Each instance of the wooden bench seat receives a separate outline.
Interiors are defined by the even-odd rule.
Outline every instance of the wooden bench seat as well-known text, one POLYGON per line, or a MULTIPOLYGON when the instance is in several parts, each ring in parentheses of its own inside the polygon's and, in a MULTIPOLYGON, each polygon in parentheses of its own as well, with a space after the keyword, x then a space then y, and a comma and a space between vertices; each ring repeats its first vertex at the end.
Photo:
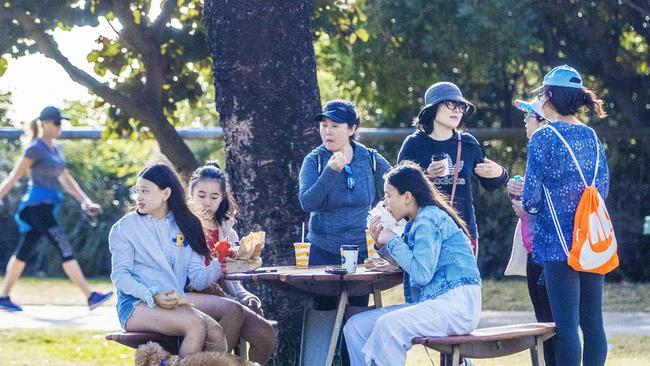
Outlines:
MULTIPOLYGON (((175 336, 169 336, 157 333, 149 332, 117 332, 113 333, 105 334, 105 339, 119 343, 129 347, 137 349, 141 344, 145 344, 150 341, 158 343, 166 350, 172 354, 177 354, 183 337, 175 336)), ((245 360, 247 355, 246 348, 246 342, 241 338, 237 349, 240 356, 245 360)), ((277 321, 273 320, 268 321, 277 332, 277 321)))
POLYGON ((460 358, 481 359, 502 357, 530 349, 532 365, 537 366, 545 365, 543 355, 543 342, 555 335, 555 323, 531 323, 529 324, 519 324, 477 329, 468 335, 441 337, 417 337, 412 340, 412 344, 421 344, 440 352, 443 366, 458 366, 460 358))
POLYGON ((110 333, 105 335, 105 339, 117 342, 126 346, 137 349, 141 344, 145 344, 150 341, 152 341, 160 344, 164 349, 173 354, 178 354, 178 351, 182 338, 175 336, 167 336, 162 334, 150 332, 117 332, 115 333, 110 333))

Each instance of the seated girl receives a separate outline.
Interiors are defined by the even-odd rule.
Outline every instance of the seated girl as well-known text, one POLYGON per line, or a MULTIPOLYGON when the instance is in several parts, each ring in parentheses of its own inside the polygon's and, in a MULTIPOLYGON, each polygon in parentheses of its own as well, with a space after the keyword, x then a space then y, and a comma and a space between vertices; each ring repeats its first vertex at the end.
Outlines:
MULTIPOLYGON (((239 336, 250 343, 249 357, 252 361, 264 364, 272 355, 275 345, 276 337, 272 325, 264 318, 259 298, 246 290, 239 281, 228 281, 221 279, 208 291, 203 292, 216 295, 221 294, 235 299, 212 296, 209 300, 212 307, 201 308, 202 304, 197 301, 195 305, 219 321, 228 337, 231 328, 239 328, 239 336), (221 308, 226 305, 237 309, 236 313, 243 314, 238 324, 230 325, 223 321, 231 316, 221 308)), ((225 175, 216 162, 208 162, 207 164, 195 170, 189 182, 190 201, 202 220, 208 248, 213 248, 220 242, 226 241, 231 245, 240 240, 233 228, 237 209, 237 205, 232 195, 225 175)), ((216 256, 212 262, 209 257, 206 262, 218 263, 216 256)))
MULTIPOLYGON (((183 340, 179 349, 179 355, 183 356, 201 351, 207 344, 211 350, 227 351, 228 347, 222 327, 214 320, 198 309, 190 306, 180 306, 180 296, 184 295, 185 284, 188 279, 194 288, 203 289, 218 280, 222 273, 219 262, 204 266, 204 258, 209 255, 200 221, 188 208, 181 183, 173 170, 165 164, 154 164, 145 168, 139 175, 135 186, 137 209, 127 214, 113 226, 109 235, 109 245, 112 256, 112 268, 111 279, 118 291, 117 302, 118 318, 123 328, 128 331, 153 332, 171 336, 182 336, 183 340)), ((190 301, 198 301, 200 297, 212 297, 208 295, 194 294, 190 301)))
POLYGON ((384 186, 386 207, 396 220, 409 219, 401 238, 383 228, 378 217, 371 219, 370 231, 382 256, 390 255, 404 271, 404 292, 406 303, 367 311, 353 316, 344 327, 344 333, 350 355, 351 365, 405 365, 406 353, 412 346, 412 338, 420 336, 441 336, 467 334, 476 329, 479 323, 481 307, 481 280, 465 224, 443 196, 436 190, 419 165, 406 160, 386 173, 384 186))

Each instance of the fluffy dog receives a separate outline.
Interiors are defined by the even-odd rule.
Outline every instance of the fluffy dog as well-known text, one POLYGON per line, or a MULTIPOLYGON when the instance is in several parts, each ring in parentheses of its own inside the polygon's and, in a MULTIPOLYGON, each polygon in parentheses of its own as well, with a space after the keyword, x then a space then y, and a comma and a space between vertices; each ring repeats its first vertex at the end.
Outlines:
POLYGON ((159 365, 173 366, 261 366, 257 363, 243 360, 229 353, 215 352, 201 352, 189 355, 182 358, 176 355, 172 355, 161 347, 158 343, 153 342, 149 342, 139 346, 135 354, 135 366, 161 366, 159 365))

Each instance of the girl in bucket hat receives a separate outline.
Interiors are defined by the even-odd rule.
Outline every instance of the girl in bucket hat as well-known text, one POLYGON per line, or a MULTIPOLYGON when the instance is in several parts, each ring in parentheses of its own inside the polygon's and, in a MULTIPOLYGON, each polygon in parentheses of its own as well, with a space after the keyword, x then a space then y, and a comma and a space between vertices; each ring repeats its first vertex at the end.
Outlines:
POLYGON ((602 102, 594 92, 584 87, 579 73, 571 66, 563 65, 551 70, 544 78, 543 85, 535 90, 545 117, 551 122, 533 134, 528 144, 526 174, 522 198, 523 210, 536 216, 533 238, 533 257, 536 262, 543 263, 545 280, 550 304, 556 325, 555 350, 556 359, 559 364, 570 366, 587 365, 604 365, 607 354, 607 342, 602 320, 602 290, 604 278, 602 274, 576 271, 567 264, 567 256, 561 244, 560 234, 571 248, 576 210, 586 185, 570 153, 572 152, 585 178, 593 181, 602 198, 606 200, 609 186, 609 174, 607 161, 602 142, 597 138, 594 130, 584 124, 578 117, 581 111, 588 110, 598 118, 606 117, 602 102), (585 355, 582 354, 578 328, 583 330, 585 355), (552 215, 551 202, 557 215, 552 215), (565 140, 571 151, 567 147, 558 134, 565 140))
POLYGON ((416 131, 405 139, 398 156, 398 162, 409 160, 416 162, 423 168, 438 190, 451 197, 454 207, 463 219, 467 223, 475 256, 478 256, 478 235, 472 197, 472 177, 476 177, 481 185, 488 190, 495 190, 506 185, 508 178, 508 173, 503 167, 487 158, 480 143, 470 134, 460 131, 461 123, 475 111, 475 106, 464 98, 458 86, 450 82, 438 82, 429 87, 425 94, 425 105, 419 113, 414 123, 416 131))

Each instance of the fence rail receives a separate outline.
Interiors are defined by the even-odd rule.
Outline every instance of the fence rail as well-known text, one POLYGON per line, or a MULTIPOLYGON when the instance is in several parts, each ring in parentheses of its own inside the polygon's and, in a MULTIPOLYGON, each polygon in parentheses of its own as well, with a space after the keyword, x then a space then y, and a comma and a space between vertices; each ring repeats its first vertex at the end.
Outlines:
MULTIPOLYGON (((413 132, 413 129, 381 128, 365 128, 363 127, 358 130, 359 140, 392 141, 401 141, 407 136, 413 132)), ((466 129, 480 140, 503 139, 521 139, 525 138, 525 133, 523 128, 476 128, 478 129, 466 129)), ((182 127, 175 128, 183 139, 218 139, 223 138, 223 131, 221 127, 190 128, 182 127)), ((644 139, 650 137, 650 129, 609 128, 598 130, 598 134, 603 137, 616 138, 615 137, 644 139)), ((61 134, 61 139, 101 139, 104 129, 102 128, 73 128, 63 130, 61 134)), ((0 139, 7 139, 14 140, 20 138, 24 131, 17 128, 0 128, 0 139)))

